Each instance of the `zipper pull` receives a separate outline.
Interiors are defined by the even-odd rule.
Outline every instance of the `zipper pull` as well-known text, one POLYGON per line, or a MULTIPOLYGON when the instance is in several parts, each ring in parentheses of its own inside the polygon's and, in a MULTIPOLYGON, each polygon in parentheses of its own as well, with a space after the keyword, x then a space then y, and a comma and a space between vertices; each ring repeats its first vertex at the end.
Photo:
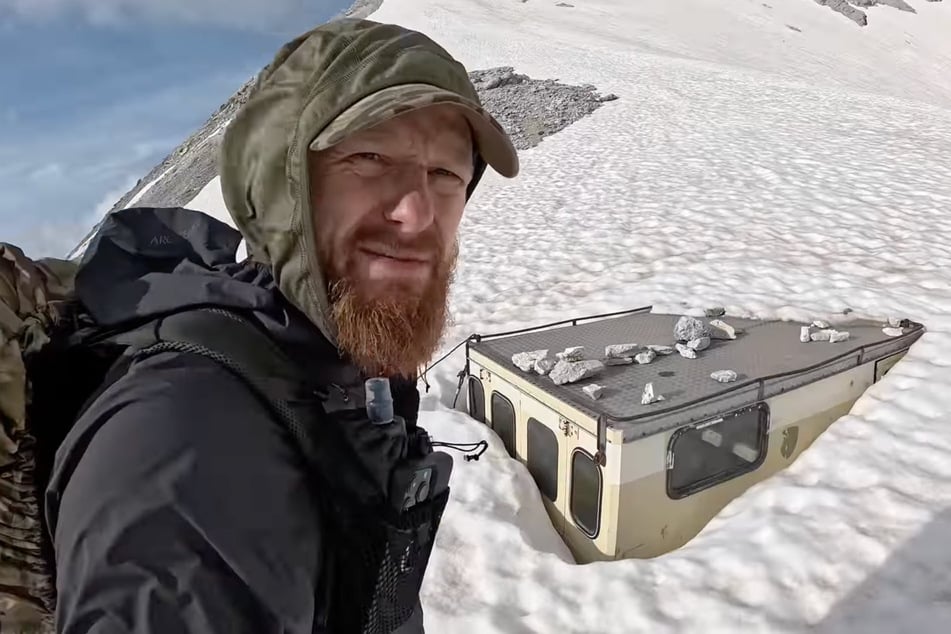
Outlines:
POLYGON ((343 401, 349 404, 350 398, 349 394, 346 389, 335 383, 330 383, 331 387, 335 388, 340 394, 343 401))

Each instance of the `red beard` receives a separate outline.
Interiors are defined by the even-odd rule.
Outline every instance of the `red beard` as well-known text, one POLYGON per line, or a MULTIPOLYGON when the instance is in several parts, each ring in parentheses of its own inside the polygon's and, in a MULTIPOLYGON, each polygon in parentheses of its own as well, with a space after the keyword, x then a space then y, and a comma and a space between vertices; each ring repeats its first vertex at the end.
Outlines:
POLYGON ((431 359, 439 344, 448 322, 448 296, 458 255, 458 244, 454 243, 448 254, 437 238, 421 238, 410 243, 394 241, 391 236, 370 230, 359 232, 348 241, 348 253, 354 253, 361 242, 388 243, 395 247, 411 248, 437 254, 429 280, 422 289, 402 289, 396 283, 383 298, 366 292, 358 281, 348 274, 350 257, 343 258, 344 267, 334 267, 333 262, 340 262, 341 258, 322 257, 321 265, 327 279, 327 290, 331 308, 331 316, 336 325, 338 349, 368 376, 402 376, 414 379, 419 368, 431 359))

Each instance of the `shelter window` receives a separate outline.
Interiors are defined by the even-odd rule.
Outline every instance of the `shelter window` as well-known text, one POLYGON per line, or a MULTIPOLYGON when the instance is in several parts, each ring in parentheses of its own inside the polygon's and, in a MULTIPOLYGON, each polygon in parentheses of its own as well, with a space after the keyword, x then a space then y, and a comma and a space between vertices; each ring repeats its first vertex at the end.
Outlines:
POLYGON ((529 418, 527 425, 527 466, 541 493, 548 499, 553 502, 558 498, 558 475, 559 449, 557 437, 551 429, 534 418, 529 418))
POLYGON ((468 388, 468 403, 470 416, 481 423, 485 424, 486 420, 485 415, 485 404, 484 389, 480 379, 470 374, 468 388))
POLYGON ((669 496, 674 499, 685 497, 757 469, 765 459, 767 446, 768 407, 763 403, 736 411, 726 416, 678 430, 671 439, 668 449, 667 487, 669 496))
POLYGON ((497 392, 493 392, 492 397, 492 428, 500 438, 510 456, 515 457, 515 411, 511 401, 497 392))
POLYGON ((577 448, 572 455, 571 464, 571 485, 569 506, 573 520, 584 533, 592 539, 597 536, 600 526, 600 514, 602 487, 602 477, 600 468, 591 455, 577 448))

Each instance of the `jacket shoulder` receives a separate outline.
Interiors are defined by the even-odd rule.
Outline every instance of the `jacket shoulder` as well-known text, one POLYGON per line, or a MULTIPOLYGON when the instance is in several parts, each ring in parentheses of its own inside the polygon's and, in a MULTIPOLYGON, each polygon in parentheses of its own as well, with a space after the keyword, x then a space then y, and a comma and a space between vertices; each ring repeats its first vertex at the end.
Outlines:
POLYGON ((151 596, 168 597, 170 613, 178 614, 177 601, 195 601, 199 610, 181 612, 181 620, 191 613, 216 623, 210 630, 205 622, 173 624, 206 631, 243 631, 252 624, 256 631, 310 632, 314 611, 314 591, 320 559, 317 511, 308 482, 290 439, 249 387, 215 362, 191 354, 161 353, 138 362, 95 400, 74 426, 59 449, 47 495, 47 510, 56 553, 58 583, 65 621, 86 619, 109 602, 107 613, 133 611, 151 596))

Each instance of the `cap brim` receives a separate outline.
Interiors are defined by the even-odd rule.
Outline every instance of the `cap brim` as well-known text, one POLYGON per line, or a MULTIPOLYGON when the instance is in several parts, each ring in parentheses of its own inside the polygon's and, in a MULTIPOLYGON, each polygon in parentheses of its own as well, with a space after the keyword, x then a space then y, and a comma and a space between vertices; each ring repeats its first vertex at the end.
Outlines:
POLYGON ((329 148, 356 132, 370 128, 408 112, 439 104, 454 105, 466 118, 474 134, 477 150, 485 162, 501 175, 510 178, 515 177, 519 171, 519 160, 517 151, 508 135, 496 119, 477 103, 456 93, 427 84, 403 84, 379 91, 362 99, 343 112, 316 136, 309 146, 311 150, 318 151, 329 148))

